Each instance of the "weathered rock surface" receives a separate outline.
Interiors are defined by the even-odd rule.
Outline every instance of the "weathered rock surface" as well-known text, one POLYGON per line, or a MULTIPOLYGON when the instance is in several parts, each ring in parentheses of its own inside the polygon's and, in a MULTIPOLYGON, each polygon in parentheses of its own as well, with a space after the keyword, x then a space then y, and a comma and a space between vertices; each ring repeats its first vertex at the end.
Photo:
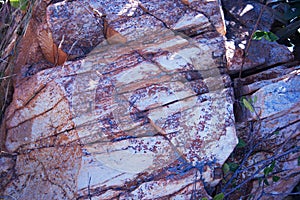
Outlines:
MULTIPOLYGON (((283 65, 242 79, 242 81, 245 86, 241 88, 245 95, 249 99, 257 99, 253 104, 255 112, 250 112, 244 109, 244 114, 238 118, 251 121, 243 125, 238 130, 239 136, 244 138, 246 142, 249 138, 246 133, 252 133, 256 135, 253 139, 253 144, 257 144, 254 152, 252 156, 248 158, 246 166, 250 168, 247 170, 246 177, 256 173, 259 168, 263 169, 268 166, 263 166, 264 162, 270 161, 275 161, 275 169, 272 174, 281 178, 278 182, 273 182, 271 177, 269 177, 270 186, 265 186, 264 191, 257 181, 253 181, 253 188, 251 192, 256 199, 283 199, 299 183, 300 173, 300 167, 298 164, 298 159, 300 155, 299 141, 300 133, 300 119, 299 115, 300 95, 298 88, 300 81, 300 73, 299 66, 288 67, 283 65), (250 123, 251 127, 244 126, 250 123)), ((263 177, 262 169, 254 178, 263 177)))
POLYGON ((221 178, 220 173, 221 167, 238 142, 235 133, 233 110, 233 92, 230 79, 223 71, 224 37, 225 30, 220 9, 219 1, 141 1, 138 5, 136 1, 92 2, 71 1, 73 2, 60 2, 47 7, 48 23, 55 41, 59 42, 63 36, 67 49, 76 40, 78 49, 89 49, 105 38, 108 39, 101 43, 84 58, 76 61, 67 62, 62 66, 42 71, 30 77, 20 79, 15 87, 13 100, 5 115, 6 147, 11 156, 12 165, 7 164, 3 169, 11 173, 3 188, 3 194, 19 199, 173 199, 185 199, 209 197, 205 188, 217 185, 221 178), (88 21, 77 15, 91 13, 95 14, 87 17, 88 21), (84 32, 90 25, 93 31, 84 32), (92 37, 80 38, 85 34, 92 37), (102 19, 103 25, 97 25, 102 19), (83 7, 76 6, 80 2, 83 7), (60 27, 56 22, 63 23, 60 27))
POLYGON ((256 41, 251 41, 246 57, 245 55, 245 50, 249 43, 249 39, 258 20, 262 9, 264 10, 258 23, 257 30, 270 31, 272 23, 274 22, 274 17, 270 11, 271 8, 267 7, 255 1, 251 1, 239 0, 237 1, 223 0, 223 3, 226 16, 227 34, 226 49, 227 67, 229 74, 238 73, 243 63, 243 70, 251 70, 265 69, 268 67, 288 62, 293 60, 293 55, 286 46, 274 42, 270 42, 266 40, 256 41), (242 62, 245 56, 244 63, 242 62))
POLYGON ((168 28, 173 30, 182 32, 189 36, 196 35, 201 33, 210 31, 225 34, 225 27, 222 19, 221 21, 222 13, 218 1, 201 1, 195 0, 187 1, 183 0, 167 1, 154 0, 150 1, 142 1, 132 0, 126 1, 120 0, 112 2, 107 0, 101 2, 92 0, 85 0, 83 1, 73 1, 69 2, 65 1, 48 6, 47 11, 47 20, 56 45, 61 44, 63 50, 72 55, 84 55, 97 45, 105 40, 111 43, 123 43, 127 41, 132 41, 147 36, 149 32, 152 33, 158 32, 163 28, 168 28), (107 5, 113 4, 112 7, 107 5))
MULTIPOLYGON (((241 142, 226 162, 231 167, 224 177, 225 181, 219 184, 220 192, 224 192, 228 199, 277 199, 284 199, 293 189, 299 183, 300 173, 299 162, 300 150, 299 146, 300 126, 299 108, 300 102, 300 94, 299 90, 300 78, 299 63, 295 62, 290 62, 293 58, 292 54, 286 47, 275 42, 269 42, 263 39, 259 41, 252 41, 245 57, 243 69, 242 78, 235 78, 235 94, 236 98, 235 111, 237 134, 241 142), (246 98, 248 103, 248 110, 245 105, 242 98, 246 98), (254 111, 253 113, 249 110, 249 104, 254 111), (272 166, 273 162, 273 170, 267 168, 272 166)), ((257 25, 257 29, 269 32, 274 20, 270 8, 265 6, 257 1, 230 1, 224 0, 223 2, 227 27, 226 56, 228 61, 227 65, 229 72, 238 76, 238 73, 241 69, 246 47, 249 43, 249 38, 263 8, 262 17, 257 25)))
POLYGON ((84 55, 91 51, 96 45, 105 40, 104 35, 103 26, 104 22, 101 16, 97 16, 93 8, 89 5, 88 1, 74 1, 70 2, 66 1, 58 2, 47 7, 47 21, 53 37, 54 42, 58 45, 61 44, 63 50, 69 54, 84 55))

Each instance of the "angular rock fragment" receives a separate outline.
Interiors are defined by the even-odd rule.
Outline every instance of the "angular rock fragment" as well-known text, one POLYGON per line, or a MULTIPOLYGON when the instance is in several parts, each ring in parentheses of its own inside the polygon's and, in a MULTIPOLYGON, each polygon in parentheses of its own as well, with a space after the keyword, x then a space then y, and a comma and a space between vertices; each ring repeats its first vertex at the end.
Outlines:
POLYGON ((104 40, 103 25, 103 20, 101 16, 97 16, 95 12, 91 6, 87 2, 77 1, 63 1, 58 3, 53 4, 47 7, 47 18, 49 27, 52 33, 54 42, 58 45, 61 44, 62 48, 67 54, 81 56, 91 51, 93 47, 104 40))

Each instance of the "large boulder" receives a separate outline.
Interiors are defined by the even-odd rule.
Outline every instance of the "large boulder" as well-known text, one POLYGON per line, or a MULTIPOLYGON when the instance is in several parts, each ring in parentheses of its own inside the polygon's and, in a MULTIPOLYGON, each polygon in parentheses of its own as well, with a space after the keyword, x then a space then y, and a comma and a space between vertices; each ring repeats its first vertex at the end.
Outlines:
POLYGON ((237 143, 234 123, 233 106, 233 91, 229 76, 224 74, 223 57, 225 52, 223 35, 225 31, 219 1, 138 1, 109 1, 105 2, 91 1, 65 1, 49 5, 47 9, 47 29, 56 47, 60 47, 64 52, 68 52, 76 41, 74 54, 82 54, 94 49, 84 57, 75 61, 69 61, 60 66, 44 70, 37 73, 22 73, 15 86, 13 100, 5 115, 4 124, 6 135, 6 148, 8 156, 0 162, 8 163, 3 169, 10 175, 3 188, 3 194, 19 199, 114 199, 186 199, 206 197, 210 198, 206 189, 215 186, 221 179, 221 167, 232 151, 237 143), (90 20, 85 21, 86 14, 90 20))

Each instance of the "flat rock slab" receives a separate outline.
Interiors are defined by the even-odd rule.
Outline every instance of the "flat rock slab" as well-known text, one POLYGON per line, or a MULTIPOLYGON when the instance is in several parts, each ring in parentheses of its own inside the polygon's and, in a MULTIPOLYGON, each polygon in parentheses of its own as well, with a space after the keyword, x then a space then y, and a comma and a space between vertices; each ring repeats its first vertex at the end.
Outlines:
POLYGON ((88 199, 92 197, 99 199, 163 199, 189 199, 193 196, 202 197, 209 197, 205 190, 206 186, 215 186, 221 179, 221 167, 236 145, 237 141, 234 124, 233 105, 233 92, 230 79, 223 71, 224 40, 221 29, 222 20, 218 1, 177 1, 178 15, 171 19, 163 11, 172 12, 163 6, 161 13, 145 1, 144 5, 138 7, 142 13, 125 17, 112 15, 113 3, 105 5, 107 17, 111 15, 111 27, 127 41, 110 45, 105 40, 101 43, 84 58, 76 61, 68 62, 63 66, 45 70, 33 76, 20 81, 15 88, 13 101, 7 111, 5 121, 7 134, 6 147, 8 151, 15 154, 14 176, 5 187, 4 194, 20 199, 88 199), (144 27, 153 27, 144 31, 130 25, 139 23, 144 27), (192 38, 182 34, 191 30, 198 35, 192 38), (195 3, 205 4, 207 11, 199 10, 195 3), (143 33, 142 37, 135 37, 136 32, 143 33), (196 26, 202 31, 197 32, 196 26))

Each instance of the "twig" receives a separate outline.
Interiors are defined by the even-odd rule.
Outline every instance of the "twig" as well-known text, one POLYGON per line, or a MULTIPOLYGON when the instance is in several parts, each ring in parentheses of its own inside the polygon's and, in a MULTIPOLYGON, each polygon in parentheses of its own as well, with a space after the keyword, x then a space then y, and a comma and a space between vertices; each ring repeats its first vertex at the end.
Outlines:
POLYGON ((0 80, 3 80, 16 76, 16 74, 13 74, 8 76, 2 77, 1 76, 0 80))
MULTIPOLYGON (((273 157, 271 157, 265 160, 260 161, 243 169, 241 172, 243 171, 247 171, 247 170, 252 168, 263 163, 267 161, 269 161, 273 159, 273 157)), ((273 155, 278 155, 278 154, 290 140, 292 136, 293 136, 296 131, 296 129, 286 140, 281 146, 281 148, 276 151, 273 155)), ((288 151, 281 153, 280 155, 279 153, 279 157, 281 157, 290 153, 292 152, 288 151)), ((272 133, 270 134, 268 134, 267 137, 263 138, 262 142, 264 141, 264 139, 268 138, 272 135, 274 134, 272 133)), ((296 150, 300 148, 294 148, 296 150)), ((260 144, 261 144, 261 143, 257 143, 260 144)))
POLYGON ((9 62, 3 59, 1 57, 0 60, 2 62, 8 63, 9 62))
POLYGON ((266 196, 274 196, 285 195, 283 196, 292 195, 300 195, 300 192, 293 192, 295 193, 292 192, 290 193, 265 193, 266 196))
POLYGON ((271 163, 267 162, 268 161, 273 161, 295 151, 299 151, 300 149, 300 147, 296 147, 292 149, 291 149, 288 151, 280 155, 276 155, 269 158, 269 159, 265 160, 265 162, 267 163, 263 164, 263 166, 258 169, 249 177, 237 186, 227 193, 224 195, 227 196, 234 192, 238 189, 240 188, 247 183, 252 180, 255 176, 256 175, 271 163))
POLYGON ((91 176, 88 175, 89 179, 88 186, 88 196, 89 200, 92 200, 90 190, 91 176))
POLYGON ((8 96, 8 94, 10 86, 11 79, 9 79, 8 82, 5 93, 5 96, 2 108, 1 113, 3 113, 6 106, 5 106, 7 102, 8 96))
POLYGON ((263 12, 267 6, 269 4, 264 4, 263 8, 260 11, 259 16, 254 26, 251 34, 247 44, 245 50, 242 61, 242 63, 239 74, 239 79, 241 79, 244 65, 246 56, 247 56, 248 52, 250 47, 251 41, 256 30, 261 19, 263 12))
MULTIPOLYGON (((234 173, 230 179, 225 185, 222 189, 223 194, 229 186, 237 176, 239 174, 245 171, 246 171, 254 166, 262 164, 264 165, 255 172, 251 176, 229 192, 228 193, 227 192, 225 196, 230 194, 235 191, 242 186, 253 179, 255 175, 256 175, 267 166, 274 160, 276 160, 293 152, 298 151, 300 150, 300 147, 296 147, 290 150, 278 155, 279 150, 271 157, 265 160, 259 162, 254 165, 250 166, 246 168, 243 168, 245 164, 245 163, 256 148, 258 146, 263 143, 269 137, 274 134, 272 133, 266 135, 247 152, 238 168, 234 173)), ((286 142, 282 145, 281 149, 288 143, 286 142)), ((293 134, 292 133, 288 139, 288 142, 289 140, 293 134)), ((261 124, 261 121, 259 121, 259 126, 260 128, 261 124)), ((259 127, 257 131, 257 133, 258 133, 260 129, 259 127)), ((253 136, 257 134, 251 134, 253 136)))
POLYGON ((197 198, 196 191, 197 187, 196 189, 197 178, 197 174, 198 170, 196 170, 195 176, 195 180, 193 184, 193 188, 190 200, 195 200, 197 198))

